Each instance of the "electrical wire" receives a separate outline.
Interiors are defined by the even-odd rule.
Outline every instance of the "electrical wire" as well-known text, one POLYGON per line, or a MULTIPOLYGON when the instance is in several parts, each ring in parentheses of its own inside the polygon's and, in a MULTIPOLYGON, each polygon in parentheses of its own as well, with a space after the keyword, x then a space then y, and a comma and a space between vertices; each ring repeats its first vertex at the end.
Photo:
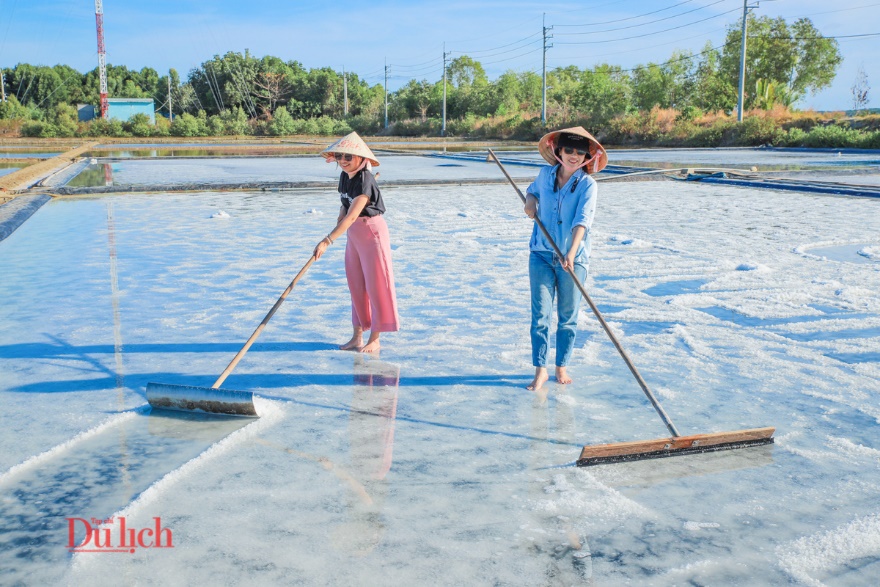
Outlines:
MULTIPOLYGON (((543 39, 537 39, 520 47, 496 53, 482 56, 481 59, 485 58, 489 58, 501 55, 504 55, 512 52, 519 51, 525 48, 538 43, 543 43, 543 39)), ((470 54, 462 54, 464 55, 471 56, 470 54)))
POLYGON ((488 49, 481 50, 465 51, 455 50, 456 53, 472 55, 473 54, 485 53, 490 52, 509 47, 515 45, 539 35, 543 36, 543 32, 539 32, 527 36, 518 40, 508 44, 495 47, 488 49))
POLYGON ((726 26, 688 37, 678 39, 664 43, 641 47, 620 51, 616 51, 608 53, 596 54, 592 53, 587 57, 573 56, 575 57, 556 57, 548 56, 548 61, 559 61, 575 59, 583 59, 590 58, 605 57, 643 51, 680 43, 697 38, 703 38, 714 33, 727 30, 726 26))
POLYGON ((554 25, 554 27, 574 27, 597 26, 632 20, 659 13, 694 1, 695 0, 685 0, 671 6, 650 12, 635 16, 595 23, 576 24, 568 25, 554 25))
POLYGON ((560 42, 559 45, 577 45, 590 44, 609 43, 642 38, 676 30, 711 20, 735 12, 739 12, 741 8, 737 8, 713 16, 674 27, 662 30, 644 34, 607 40, 568 42, 560 42))
MULTIPOLYGON (((630 25, 622 27, 594 31, 565 33, 557 33, 557 36, 567 36, 584 35, 605 33, 631 29, 649 25, 668 20, 678 18, 687 14, 693 13, 726 1, 724 0, 717 0, 709 5, 699 7, 691 10, 674 15, 658 19, 643 23, 630 25)), ((736 9, 738 12, 739 8, 736 9)))

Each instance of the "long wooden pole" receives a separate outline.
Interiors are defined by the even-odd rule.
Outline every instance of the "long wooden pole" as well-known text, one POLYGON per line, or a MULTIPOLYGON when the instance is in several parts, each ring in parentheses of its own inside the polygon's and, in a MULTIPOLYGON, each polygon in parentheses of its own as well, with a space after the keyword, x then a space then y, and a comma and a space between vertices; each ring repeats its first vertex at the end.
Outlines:
MULTIPOLYGON (((681 436, 669 417, 647 385, 634 364, 610 328, 574 272, 573 268, 567 268, 567 271, 601 325, 617 349, 619 353, 670 432, 675 437, 681 436)), ((493 151, 490 148, 489 153, 518 194, 524 205, 526 198, 504 167, 493 151)), ((547 230, 536 215, 533 219, 558 256, 560 260, 564 259, 564 255, 558 247, 547 230)))
POLYGON ((279 298, 242 348, 235 356, 223 372, 212 386, 212 389, 217 389, 229 375, 249 349, 253 343, 259 336, 271 318, 281 305, 297 283, 317 258, 313 255, 309 260, 302 268, 279 298))

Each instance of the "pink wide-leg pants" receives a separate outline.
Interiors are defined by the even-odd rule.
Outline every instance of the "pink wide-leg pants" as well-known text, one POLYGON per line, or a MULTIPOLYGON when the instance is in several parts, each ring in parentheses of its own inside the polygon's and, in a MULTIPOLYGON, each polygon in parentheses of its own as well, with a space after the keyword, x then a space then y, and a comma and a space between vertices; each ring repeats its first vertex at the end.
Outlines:
POLYGON ((352 326, 375 332, 399 331, 399 321, 394 283, 389 233, 384 218, 379 215, 372 217, 360 217, 348 228, 345 255, 345 267, 352 303, 352 326))

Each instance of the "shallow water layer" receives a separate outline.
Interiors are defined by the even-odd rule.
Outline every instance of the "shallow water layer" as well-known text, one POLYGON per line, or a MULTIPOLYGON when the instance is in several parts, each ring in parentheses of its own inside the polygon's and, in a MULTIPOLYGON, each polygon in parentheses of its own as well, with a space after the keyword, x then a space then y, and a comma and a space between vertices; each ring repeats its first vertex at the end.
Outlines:
POLYGON ((880 558, 880 363, 880 275, 873 264, 840 262, 812 254, 820 243, 857 243, 876 248, 880 218, 874 201, 683 184, 603 185, 594 229, 589 291, 673 419, 685 434, 776 425, 777 444, 761 448, 583 469, 571 467, 582 445, 662 437, 667 433, 608 340, 584 307, 572 366, 573 386, 550 384, 537 395, 523 389, 529 378, 527 243, 531 228, 509 186, 385 189, 403 330, 383 336, 379 358, 333 350, 351 333, 341 240, 309 271, 224 387, 256 391, 261 419, 225 429, 176 423, 157 434, 143 408, 147 381, 210 386, 332 225, 339 205, 334 193, 215 193, 126 195, 52 201, 0 245, 0 370, 0 440, 0 513, 29 524, 0 526, 0 541, 38 541, 39 556, 16 557, 14 548, 0 550, 0 583, 146 583, 497 584, 870 584, 880 558), (128 553, 68 553, 67 517, 125 520, 129 527, 148 528, 156 518, 173 531, 173 548, 142 547, 128 553))

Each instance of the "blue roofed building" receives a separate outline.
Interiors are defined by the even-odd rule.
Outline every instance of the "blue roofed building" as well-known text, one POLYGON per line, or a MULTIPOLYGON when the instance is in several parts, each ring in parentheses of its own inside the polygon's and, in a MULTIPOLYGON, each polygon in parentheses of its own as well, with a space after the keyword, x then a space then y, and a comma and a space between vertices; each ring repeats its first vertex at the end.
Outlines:
POLYGON ((155 115, 154 102, 152 98, 108 98, 108 119, 117 119, 121 121, 128 121, 133 115, 141 113, 146 114, 149 118, 151 124, 155 124, 155 115))

